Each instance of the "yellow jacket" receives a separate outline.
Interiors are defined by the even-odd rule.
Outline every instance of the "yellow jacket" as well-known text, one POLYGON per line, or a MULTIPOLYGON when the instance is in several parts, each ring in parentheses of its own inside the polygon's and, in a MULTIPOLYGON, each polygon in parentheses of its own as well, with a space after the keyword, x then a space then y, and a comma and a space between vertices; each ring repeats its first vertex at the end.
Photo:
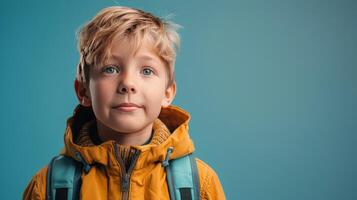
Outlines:
MULTIPOLYGON (((81 127, 87 121, 94 118, 93 111, 87 109, 79 105, 75 110, 73 116, 68 119, 64 137, 65 146, 60 154, 70 156, 77 160, 75 153, 79 152, 86 163, 92 165, 89 173, 82 172, 82 185, 80 194, 81 199, 108 200, 126 199, 137 200, 152 199, 154 200, 169 199, 169 194, 166 179, 165 169, 162 167, 161 163, 165 158, 168 147, 174 147, 170 159, 181 157, 194 151, 194 145, 188 134, 190 116, 187 112, 180 108, 172 105, 162 109, 159 118, 166 126, 170 131, 170 135, 166 140, 159 144, 148 144, 140 146, 132 146, 139 153, 129 176, 129 186, 127 192, 122 190, 123 168, 116 156, 116 152, 117 144, 113 141, 107 141, 99 145, 87 146, 81 146, 73 142, 73 138, 79 131, 81 127)), ((202 200, 206 200, 217 199, 221 200, 225 199, 224 192, 218 177, 212 168, 202 161, 196 158, 200 184, 200 196, 202 200)), ((44 200, 46 195, 46 183, 47 165, 35 175, 27 186, 23 194, 23 199, 40 200, 44 200)))

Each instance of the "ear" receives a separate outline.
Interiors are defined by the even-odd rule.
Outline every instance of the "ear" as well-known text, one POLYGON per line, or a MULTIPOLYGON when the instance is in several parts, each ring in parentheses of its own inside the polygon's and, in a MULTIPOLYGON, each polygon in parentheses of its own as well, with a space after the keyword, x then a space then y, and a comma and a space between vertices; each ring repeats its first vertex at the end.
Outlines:
POLYGON ((82 82, 80 82, 76 79, 74 83, 74 85, 77 97, 81 105, 85 107, 90 107, 91 105, 91 101, 89 93, 89 91, 86 87, 82 82))
POLYGON ((165 97, 162 102, 162 107, 168 107, 174 99, 174 98, 176 94, 176 82, 175 82, 172 84, 166 89, 165 93, 165 97))

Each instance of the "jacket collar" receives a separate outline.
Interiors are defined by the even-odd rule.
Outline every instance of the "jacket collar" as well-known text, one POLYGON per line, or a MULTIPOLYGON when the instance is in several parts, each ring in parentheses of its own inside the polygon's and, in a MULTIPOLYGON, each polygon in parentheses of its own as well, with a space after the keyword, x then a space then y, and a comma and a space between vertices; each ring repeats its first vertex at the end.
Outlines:
MULTIPOLYGON (((168 147, 173 147, 173 151, 170 157, 170 159, 178 158, 186 155, 194 151, 194 145, 188 134, 190 116, 188 112, 177 106, 171 105, 165 108, 162 108, 161 112, 158 118, 167 126, 171 133, 169 137, 159 145, 150 144, 139 146, 132 146, 140 152, 135 168, 141 168, 155 162, 162 162, 165 158, 168 147)), ((79 153, 87 164, 92 165, 98 163, 106 166, 117 165, 117 162, 114 153, 115 141, 107 141, 99 145, 86 147, 77 145, 74 142, 82 126, 87 122, 96 118, 95 117, 92 108, 78 105, 75 109, 72 117, 68 118, 67 125, 64 136, 64 140, 65 146, 61 153, 65 155, 70 156, 79 161, 75 154, 79 153)))

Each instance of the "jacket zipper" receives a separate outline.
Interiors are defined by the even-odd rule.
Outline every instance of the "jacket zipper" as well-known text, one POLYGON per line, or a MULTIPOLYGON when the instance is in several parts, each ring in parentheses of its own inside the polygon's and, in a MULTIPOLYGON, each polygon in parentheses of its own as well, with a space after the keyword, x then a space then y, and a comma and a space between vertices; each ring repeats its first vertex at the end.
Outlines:
POLYGON ((125 165, 119 155, 118 148, 118 146, 116 142, 113 142, 114 144, 115 155, 116 159, 121 167, 121 172, 122 170, 121 177, 121 181, 122 199, 124 200, 128 200, 129 198, 129 191, 131 174, 134 167, 136 163, 138 157, 140 153, 141 152, 137 150, 131 159, 130 164, 128 171, 126 171, 126 169, 125 165))

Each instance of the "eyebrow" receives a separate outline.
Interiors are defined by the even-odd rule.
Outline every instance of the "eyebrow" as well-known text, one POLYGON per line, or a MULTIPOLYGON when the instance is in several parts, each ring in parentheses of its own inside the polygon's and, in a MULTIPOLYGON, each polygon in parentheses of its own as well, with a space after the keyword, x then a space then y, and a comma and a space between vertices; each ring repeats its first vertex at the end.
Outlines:
MULTIPOLYGON (((146 55, 143 55, 139 57, 138 58, 138 59, 143 60, 156 61, 155 57, 148 55, 144 54, 146 55)), ((109 58, 113 58, 117 60, 122 60, 122 57, 119 55, 112 54, 109 58)))
POLYGON ((149 55, 142 55, 144 56, 140 56, 139 59, 148 60, 155 60, 155 58, 149 55))

